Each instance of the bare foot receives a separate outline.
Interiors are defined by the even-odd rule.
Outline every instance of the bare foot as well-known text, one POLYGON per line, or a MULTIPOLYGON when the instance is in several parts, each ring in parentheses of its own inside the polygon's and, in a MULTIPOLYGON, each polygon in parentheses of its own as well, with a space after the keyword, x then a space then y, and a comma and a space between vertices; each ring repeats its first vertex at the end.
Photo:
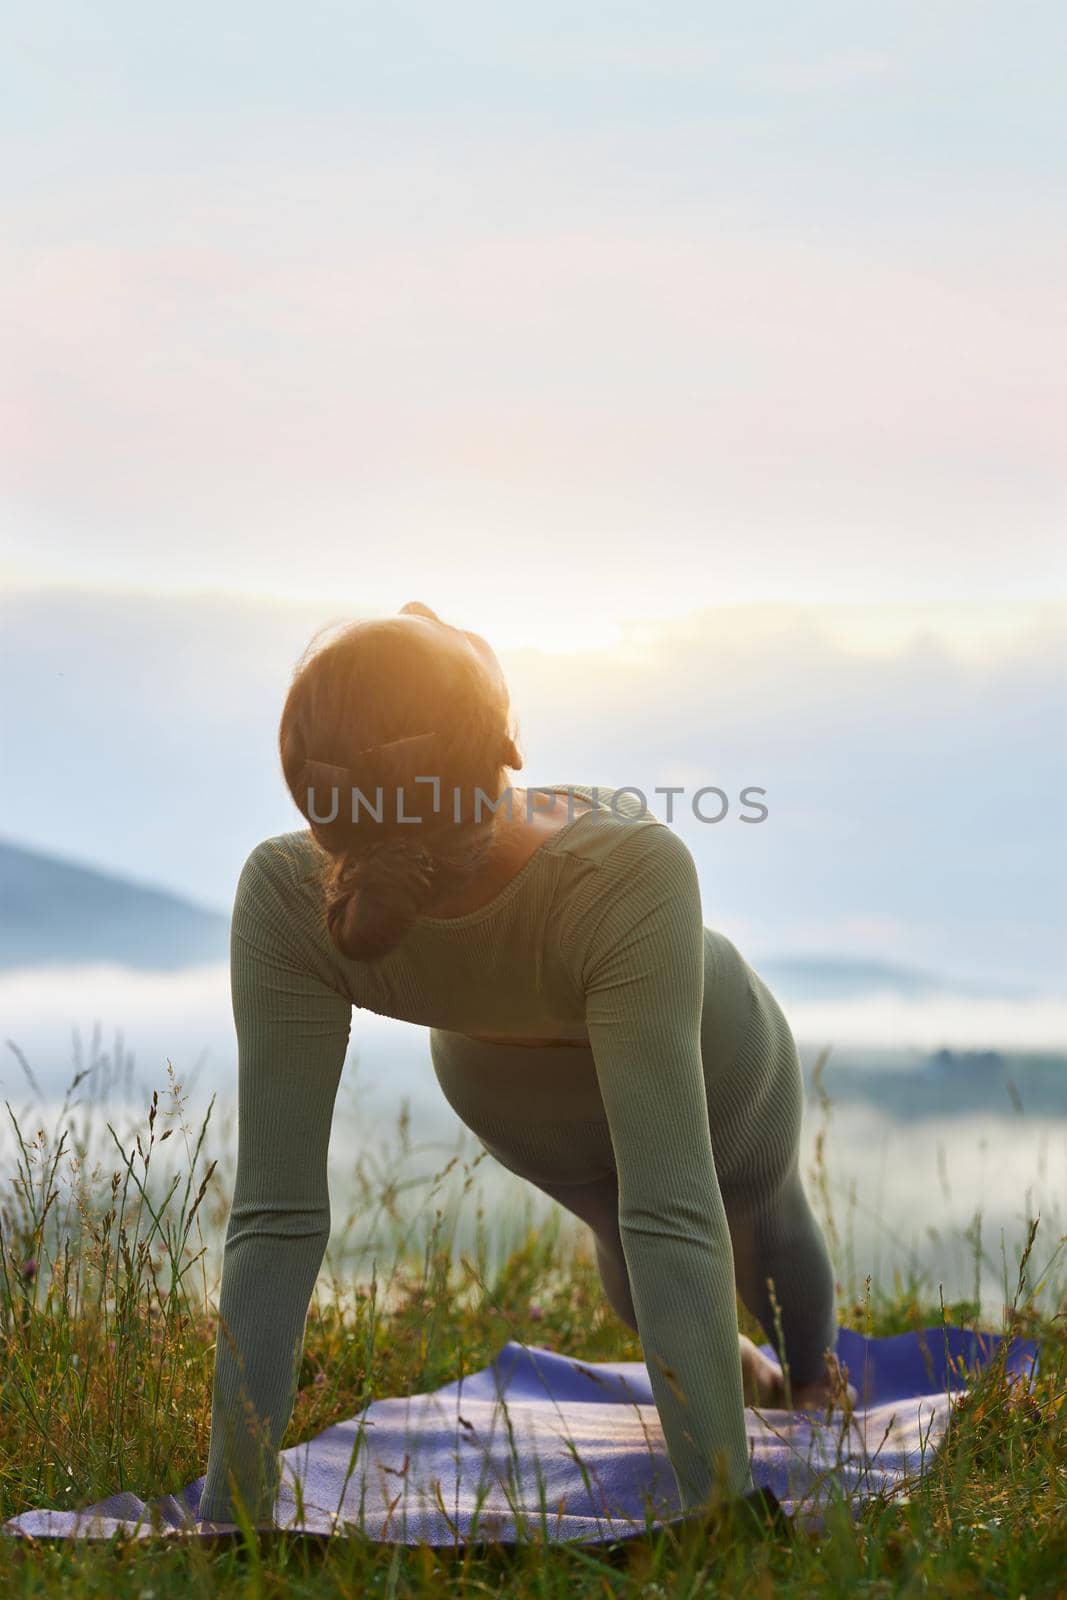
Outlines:
MULTIPOLYGON (((741 1359, 744 1401, 747 1406, 755 1405, 765 1409, 786 1409, 787 1403, 785 1381, 780 1367, 760 1351, 749 1338, 739 1334, 739 1351, 741 1359)), ((847 1382, 835 1356, 828 1359, 826 1375, 805 1385, 792 1386, 788 1399, 790 1409, 828 1415, 833 1409, 842 1409, 850 1413, 855 1407, 858 1397, 855 1386, 847 1382)))
POLYGON ((856 1387, 848 1381, 836 1357, 831 1354, 826 1357, 826 1375, 808 1384, 793 1387, 791 1396, 793 1408, 827 1415, 835 1409, 842 1409, 849 1415, 854 1410, 858 1397, 856 1387))

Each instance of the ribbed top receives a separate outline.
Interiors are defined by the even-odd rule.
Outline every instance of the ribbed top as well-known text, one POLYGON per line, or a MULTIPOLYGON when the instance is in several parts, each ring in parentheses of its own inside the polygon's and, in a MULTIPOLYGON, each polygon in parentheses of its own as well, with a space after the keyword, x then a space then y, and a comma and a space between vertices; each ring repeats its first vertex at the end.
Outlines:
MULTIPOLYGON (((399 946, 376 963, 349 962, 334 948, 325 929, 315 844, 306 830, 266 840, 250 854, 238 882, 231 932, 232 995, 239 1051, 237 1171, 225 1247, 213 1392, 212 1435, 200 1518, 234 1521, 233 1486, 256 1521, 270 1521, 278 1479, 277 1449, 292 1412, 308 1307, 330 1230, 327 1157, 334 1103, 349 1038, 352 1005, 441 1030, 589 1040, 614 1150, 619 1190, 619 1225, 642 1345, 669 1455, 686 1510, 706 1499, 719 1463, 736 1493, 750 1489, 730 1239, 713 1156, 701 1048, 705 936, 696 869, 687 846, 625 791, 557 785, 594 805, 549 838, 489 905, 451 920, 421 917, 399 946)), ((749 1006, 743 964, 722 966, 724 1011, 749 1006)))

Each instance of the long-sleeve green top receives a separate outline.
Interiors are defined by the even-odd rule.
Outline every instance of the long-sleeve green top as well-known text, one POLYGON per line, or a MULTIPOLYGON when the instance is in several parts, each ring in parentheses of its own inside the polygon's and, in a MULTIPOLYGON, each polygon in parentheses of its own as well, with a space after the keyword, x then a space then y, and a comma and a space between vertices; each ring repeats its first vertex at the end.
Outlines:
POLYGON ((208 1471, 199 1513, 203 1520, 235 1521, 235 1488, 254 1521, 271 1521, 278 1478, 278 1449, 293 1408, 307 1312, 330 1232, 327 1156, 335 1097, 348 1043, 353 1006, 446 1031, 589 1040, 610 1131, 618 1175, 620 1232, 644 1356, 683 1506, 692 1509, 707 1496, 719 1467, 737 1494, 752 1489, 743 1405, 731 1244, 713 1155, 701 1052, 704 934, 698 878, 687 846, 625 791, 557 785, 592 804, 534 852, 493 901, 466 915, 441 920, 422 915, 395 950, 375 962, 348 961, 335 949, 324 926, 317 848, 307 830, 268 839, 253 850, 240 875, 232 920, 230 973, 239 1054, 237 1171, 224 1251, 208 1471))

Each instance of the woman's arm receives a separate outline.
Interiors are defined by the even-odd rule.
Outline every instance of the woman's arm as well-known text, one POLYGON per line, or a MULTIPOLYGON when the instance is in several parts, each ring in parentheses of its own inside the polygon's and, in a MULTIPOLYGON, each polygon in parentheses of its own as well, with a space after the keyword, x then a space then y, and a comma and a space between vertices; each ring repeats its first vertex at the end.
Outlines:
POLYGON ((752 1488, 744 1416, 732 1249, 712 1151, 700 1042, 704 965, 703 924, 698 880, 690 851, 666 826, 633 822, 636 838, 619 845, 598 873, 592 931, 583 938, 582 981, 586 997, 586 1021, 614 1148, 619 1188, 619 1227, 646 1364, 684 1510, 705 1501, 721 1464, 727 1490, 743 1495, 752 1488))
POLYGON ((237 1491, 252 1522, 272 1522, 279 1472, 277 1452, 293 1408, 308 1307, 330 1232, 327 1158, 334 1103, 349 1037, 352 1003, 331 984, 309 940, 300 936, 302 913, 292 867, 277 846, 268 840, 249 856, 238 883, 231 930, 231 983, 238 1048, 238 1148, 236 1178, 226 1237, 215 1360, 210 1454, 199 1517, 214 1522, 235 1521, 233 1491, 237 1491))

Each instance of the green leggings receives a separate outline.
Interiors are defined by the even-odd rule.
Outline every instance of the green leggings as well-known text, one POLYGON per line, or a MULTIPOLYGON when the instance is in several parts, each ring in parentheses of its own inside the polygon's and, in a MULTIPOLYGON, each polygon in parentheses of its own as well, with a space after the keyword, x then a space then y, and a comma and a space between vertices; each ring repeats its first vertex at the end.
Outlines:
MULTIPOLYGON (((726 1016, 716 1005, 716 976, 726 959, 740 959, 723 937, 705 929, 706 974, 701 1044, 712 1147, 731 1239, 736 1289, 799 1386, 814 1379, 824 1371, 823 1352, 836 1341, 833 1272, 823 1236, 805 1193, 798 1164, 803 1095, 800 1061, 787 1021, 763 981, 747 967, 747 1005, 726 1016)), ((636 1332, 637 1324, 618 1222, 618 1184, 613 1146, 591 1051, 584 1045, 534 1046, 492 1043, 435 1028, 429 1035, 436 1077, 451 1108, 497 1161, 550 1196, 591 1228, 604 1292, 617 1315, 636 1332)))

